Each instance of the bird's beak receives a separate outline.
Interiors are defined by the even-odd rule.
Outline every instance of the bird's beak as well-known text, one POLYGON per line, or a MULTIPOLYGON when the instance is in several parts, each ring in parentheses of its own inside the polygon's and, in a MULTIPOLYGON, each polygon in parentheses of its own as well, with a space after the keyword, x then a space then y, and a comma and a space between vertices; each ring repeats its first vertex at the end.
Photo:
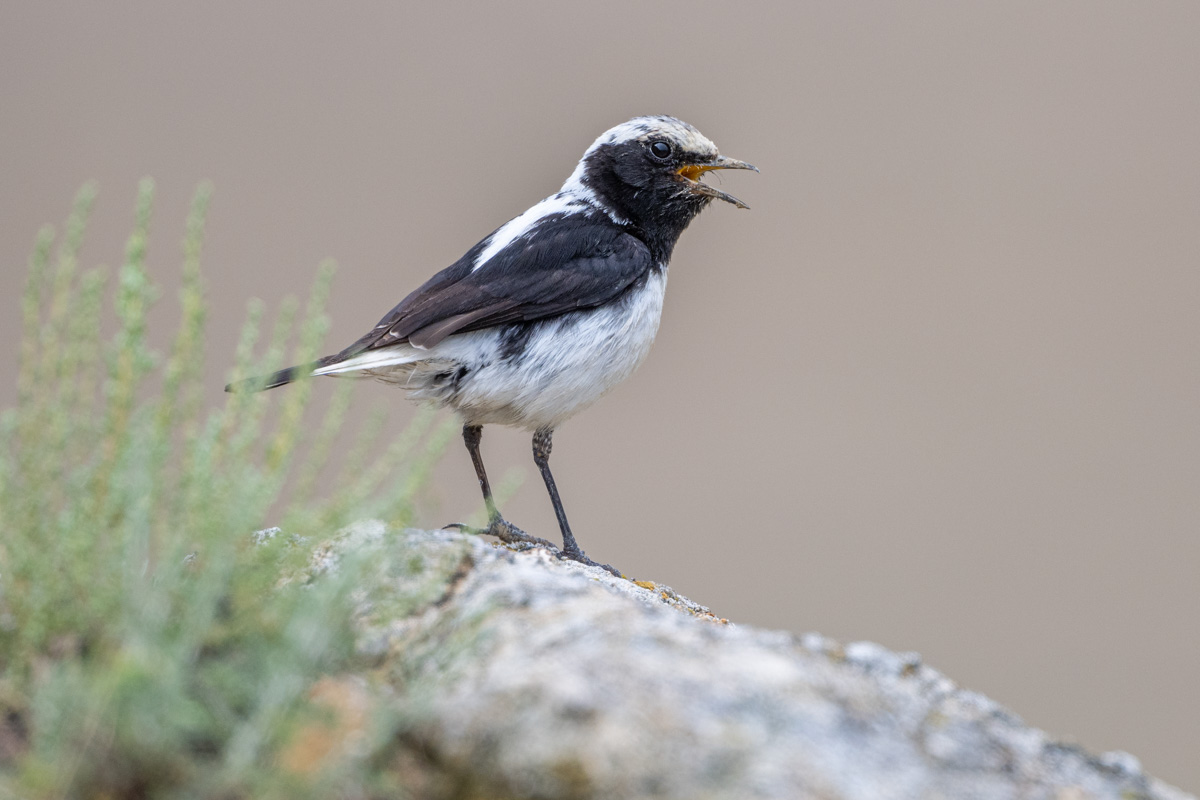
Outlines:
POLYGON ((739 208, 750 208, 745 203, 733 196, 717 189, 701 181, 701 177, 705 172, 724 169, 741 169, 759 172, 758 168, 746 162, 722 156, 718 156, 710 161, 700 164, 690 164, 680 168, 676 173, 685 181, 687 190, 694 194, 703 195, 730 202, 739 208))

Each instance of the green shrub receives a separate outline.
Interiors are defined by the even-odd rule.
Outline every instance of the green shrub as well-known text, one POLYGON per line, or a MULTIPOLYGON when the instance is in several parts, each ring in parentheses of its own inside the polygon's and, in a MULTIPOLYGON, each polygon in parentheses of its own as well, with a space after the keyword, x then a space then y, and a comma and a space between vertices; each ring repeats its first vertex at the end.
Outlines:
MULTIPOLYGON (((28 797, 270 797, 370 795, 383 786, 369 769, 385 760, 397 719, 374 714, 354 755, 313 763, 296 760, 297 741, 336 722, 337 709, 311 701, 314 684, 357 667, 350 622, 361 565, 350 563, 316 581, 303 579, 313 545, 356 517, 374 514, 400 523, 449 430, 424 416, 383 455, 372 455, 379 416, 361 426, 355 447, 331 480, 323 473, 331 448, 343 435, 352 382, 342 382, 316 422, 306 382, 282 392, 229 395, 223 409, 205 408, 203 389, 205 298, 199 262, 208 188, 198 190, 185 229, 180 325, 165 356, 151 349, 145 321, 157 293, 145 267, 153 185, 145 180, 139 188, 135 226, 114 283, 103 268, 80 270, 77 256, 95 191, 84 187, 61 237, 46 228, 36 241, 21 307, 24 322, 17 404, 0 418, 0 794, 28 797), (107 297, 115 297, 116 333, 104 342, 101 332, 114 326, 103 311, 107 297), (269 523, 268 514, 280 520, 282 535, 252 534, 269 523), (315 492, 318 472, 334 492, 315 492)), ((291 364, 312 358, 328 325, 322 311, 333 270, 324 265, 295 334, 298 303, 285 303, 261 360, 252 358, 263 315, 261 305, 252 303, 230 377, 265 373, 280 366, 292 338, 291 364)))

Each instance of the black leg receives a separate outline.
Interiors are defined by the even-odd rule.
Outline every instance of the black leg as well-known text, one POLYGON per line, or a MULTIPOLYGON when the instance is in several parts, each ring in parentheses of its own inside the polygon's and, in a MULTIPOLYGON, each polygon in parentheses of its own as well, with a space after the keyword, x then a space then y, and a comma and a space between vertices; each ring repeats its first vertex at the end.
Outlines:
POLYGON ((484 499, 489 521, 487 529, 475 529, 460 523, 454 523, 445 527, 460 529, 471 533, 493 535, 508 543, 528 543, 553 548, 553 544, 546 540, 531 536, 504 520, 495 504, 480 452, 480 444, 482 436, 482 426, 466 424, 463 429, 463 437, 474 467, 484 499))
POLYGON ((544 428, 534 432, 532 443, 534 460, 542 476, 551 499, 561 531, 564 545, 562 551, 563 557, 589 565, 601 567, 620 578, 620 572, 611 566, 597 563, 588 558, 578 545, 571 531, 556 485, 549 467, 549 459, 552 447, 552 429, 544 428))
POLYGON ((468 424, 463 427, 463 437, 476 473, 490 520, 500 516, 493 499, 490 485, 482 459, 480 451, 480 444, 482 436, 482 426, 468 424))

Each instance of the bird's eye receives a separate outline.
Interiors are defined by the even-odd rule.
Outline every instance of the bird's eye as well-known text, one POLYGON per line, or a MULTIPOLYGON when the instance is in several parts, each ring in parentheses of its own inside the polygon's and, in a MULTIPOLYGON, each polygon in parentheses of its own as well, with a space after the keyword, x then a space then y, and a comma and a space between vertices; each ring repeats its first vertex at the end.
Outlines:
POLYGON ((651 143, 649 146, 652 155, 661 160, 667 160, 672 154, 672 146, 667 142, 659 140, 651 143))

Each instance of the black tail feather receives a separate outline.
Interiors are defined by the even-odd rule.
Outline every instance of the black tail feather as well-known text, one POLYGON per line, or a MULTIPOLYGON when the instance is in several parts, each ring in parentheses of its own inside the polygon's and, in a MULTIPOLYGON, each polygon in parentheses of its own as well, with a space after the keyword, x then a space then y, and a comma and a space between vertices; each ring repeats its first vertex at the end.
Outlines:
POLYGON ((318 361, 305 365, 300 365, 281 370, 266 376, 259 376, 240 380, 226 385, 225 391, 233 393, 262 391, 284 385, 311 375, 312 371, 321 366, 322 362, 318 361))

